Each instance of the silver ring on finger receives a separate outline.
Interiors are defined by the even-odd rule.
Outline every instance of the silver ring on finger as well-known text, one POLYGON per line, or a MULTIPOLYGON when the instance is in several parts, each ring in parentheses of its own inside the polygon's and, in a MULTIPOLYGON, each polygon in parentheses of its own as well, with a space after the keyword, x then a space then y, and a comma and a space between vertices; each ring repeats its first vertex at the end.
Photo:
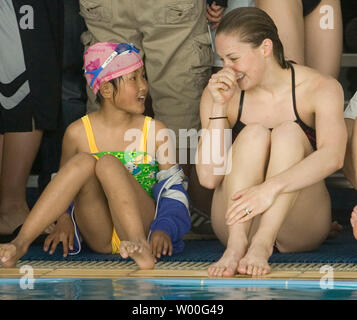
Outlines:
POLYGON ((251 214, 252 210, 248 209, 250 208, 245 208, 244 210, 246 214, 247 215, 251 214))

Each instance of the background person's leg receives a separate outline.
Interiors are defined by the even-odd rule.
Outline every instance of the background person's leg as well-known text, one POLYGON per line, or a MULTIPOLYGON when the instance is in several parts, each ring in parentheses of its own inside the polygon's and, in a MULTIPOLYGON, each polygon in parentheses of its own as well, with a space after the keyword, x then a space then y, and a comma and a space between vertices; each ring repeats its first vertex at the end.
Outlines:
POLYGON ((2 134, 0 134, 0 177, 1 175, 2 161, 3 151, 3 147, 4 135, 2 134))
POLYGON ((345 121, 347 129, 348 135, 348 139, 345 158, 343 170, 345 176, 353 186, 357 190, 357 122, 352 119, 346 118, 345 121))
POLYGON ((343 37, 342 14, 339 0, 322 0, 318 6, 309 14, 305 18, 305 65, 315 69, 324 74, 329 75, 337 79, 339 75, 343 45, 343 37), (323 12, 319 12, 321 8, 323 12))
POLYGON ((5 133, 3 145, 3 154, 0 184, 0 234, 11 234, 17 227, 23 223, 27 216, 29 211, 26 198, 26 188, 29 175, 41 142, 43 132, 39 130, 35 130, 32 132, 27 132, 5 133))
POLYGON ((266 12, 273 20, 277 27, 279 36, 284 48, 284 52, 286 60, 292 60, 298 64, 305 65, 304 50, 304 24, 302 3, 301 0, 286 0, 282 1, 270 0, 255 0, 255 5, 266 12))
POLYGON ((3 145, 2 172, 0 186, 0 234, 8 234, 13 232, 16 227, 22 224, 28 212, 28 208, 26 200, 26 184, 44 132, 58 129, 58 119, 61 102, 61 77, 63 22, 63 2, 59 0, 19 0, 17 1, 6 1, 2 7, 1 28, 9 31, 2 34, 1 40, 3 49, 2 56, 2 79, 0 108, 1 112, 1 132, 5 132, 3 145))
POLYGON ((200 129, 199 106, 201 96, 210 76, 213 56, 205 13, 206 7, 204 1, 186 1, 182 3, 171 0, 163 0, 159 1, 147 1, 135 7, 140 27, 140 31, 143 35, 142 44, 145 55, 145 63, 152 102, 155 118, 161 121, 176 133, 176 147, 179 148, 179 129, 200 129))

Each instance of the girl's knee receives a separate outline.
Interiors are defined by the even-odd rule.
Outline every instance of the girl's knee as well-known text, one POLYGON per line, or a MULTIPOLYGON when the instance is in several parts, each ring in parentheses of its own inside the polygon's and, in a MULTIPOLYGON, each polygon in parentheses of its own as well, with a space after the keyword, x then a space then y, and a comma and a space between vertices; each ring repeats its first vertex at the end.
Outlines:
POLYGON ((97 161, 95 169, 97 176, 109 175, 113 172, 113 168, 115 168, 115 172, 119 174, 121 169, 126 169, 120 160, 114 156, 110 154, 106 154, 99 158, 97 161))
POLYGON ((88 170, 94 170, 96 163, 96 159, 91 155, 87 153, 78 153, 68 162, 68 166, 69 165, 76 167, 77 169, 88 170))

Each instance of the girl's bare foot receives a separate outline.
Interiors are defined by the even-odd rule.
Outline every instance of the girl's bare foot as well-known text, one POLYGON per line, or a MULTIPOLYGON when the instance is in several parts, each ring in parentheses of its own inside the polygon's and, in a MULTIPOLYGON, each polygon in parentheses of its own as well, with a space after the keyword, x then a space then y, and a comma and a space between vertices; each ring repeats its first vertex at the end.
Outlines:
POLYGON ((273 251, 272 247, 260 242, 253 242, 249 248, 247 254, 240 260, 237 271, 241 274, 246 274, 254 276, 262 276, 267 274, 271 272, 271 269, 268 263, 268 260, 271 255, 273 251))
POLYGON ((356 240, 357 238, 357 207, 356 205, 353 209, 352 213, 351 214, 350 222, 353 229, 353 234, 356 240))
POLYGON ((153 269, 156 261, 152 254, 151 249, 149 245, 146 241, 121 241, 119 250, 121 257, 126 258, 130 257, 136 262, 140 269, 153 269))
POLYGON ((23 248, 23 246, 18 246, 14 240, 13 242, 4 244, 0 244, 0 264, 5 268, 15 268, 18 260, 25 254, 27 250, 23 248))

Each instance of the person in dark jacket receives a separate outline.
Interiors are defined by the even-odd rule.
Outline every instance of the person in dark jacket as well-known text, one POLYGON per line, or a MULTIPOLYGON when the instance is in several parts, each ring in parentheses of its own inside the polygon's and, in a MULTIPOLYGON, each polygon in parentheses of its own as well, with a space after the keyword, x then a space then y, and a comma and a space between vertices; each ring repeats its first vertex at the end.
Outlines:
POLYGON ((0 2, 0 39, 1 43, 0 58, 0 157, 1 161, 0 190, 0 237, 12 235, 25 220, 29 212, 26 196, 26 185, 44 133, 54 131, 58 129, 61 104, 61 80, 63 33, 63 1, 57 0, 5 0, 0 2))

